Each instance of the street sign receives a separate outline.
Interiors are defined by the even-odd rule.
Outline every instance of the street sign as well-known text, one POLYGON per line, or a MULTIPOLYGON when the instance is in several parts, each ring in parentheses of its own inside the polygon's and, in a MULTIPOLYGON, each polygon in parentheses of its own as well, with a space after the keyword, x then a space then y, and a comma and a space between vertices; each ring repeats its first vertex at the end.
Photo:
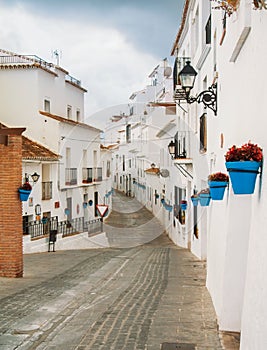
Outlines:
POLYGON ((108 205, 101 204, 97 204, 99 205, 96 205, 96 207, 101 217, 105 217, 104 216, 108 210, 108 205))

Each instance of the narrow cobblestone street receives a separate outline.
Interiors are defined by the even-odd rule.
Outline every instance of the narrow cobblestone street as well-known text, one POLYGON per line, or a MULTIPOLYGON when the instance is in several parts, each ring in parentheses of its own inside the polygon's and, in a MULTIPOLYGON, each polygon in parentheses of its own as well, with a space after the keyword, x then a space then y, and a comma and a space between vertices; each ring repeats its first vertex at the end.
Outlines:
POLYGON ((176 247, 163 233, 160 223, 136 201, 116 193, 114 200, 114 212, 104 224, 112 248, 93 250, 66 251, 26 255, 24 261, 25 268, 24 279, 8 279, 0 278, 0 350, 22 349, 27 350, 124 350, 159 350, 162 343, 165 349, 174 349, 170 344, 176 344, 178 349, 218 350, 223 349, 220 342, 214 310, 205 283, 205 262, 201 262, 186 250, 176 247))

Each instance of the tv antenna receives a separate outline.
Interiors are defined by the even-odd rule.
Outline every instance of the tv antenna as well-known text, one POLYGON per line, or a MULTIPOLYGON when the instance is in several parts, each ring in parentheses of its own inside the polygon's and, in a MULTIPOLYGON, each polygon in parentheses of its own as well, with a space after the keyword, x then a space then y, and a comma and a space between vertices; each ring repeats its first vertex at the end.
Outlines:
POLYGON ((57 66, 59 66, 60 62, 60 58, 62 58, 62 51, 58 49, 54 49, 56 50, 52 50, 52 58, 57 60, 56 61, 57 66))

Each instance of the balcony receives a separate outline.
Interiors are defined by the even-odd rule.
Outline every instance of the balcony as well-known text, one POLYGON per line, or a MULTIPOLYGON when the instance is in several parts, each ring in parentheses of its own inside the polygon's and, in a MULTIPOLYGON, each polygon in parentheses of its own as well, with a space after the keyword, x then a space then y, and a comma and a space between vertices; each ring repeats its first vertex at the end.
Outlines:
POLYGON ((177 101, 186 100, 186 95, 184 90, 181 86, 181 84, 179 78, 179 73, 183 68, 185 65, 187 61, 191 61, 192 60, 188 57, 177 57, 174 64, 173 73, 173 81, 174 87, 173 85, 174 93, 174 100, 177 101))
POLYGON ((190 155, 191 157, 190 142, 190 132, 188 131, 178 131, 175 136, 175 150, 174 159, 177 160, 183 160, 186 164, 185 160, 191 160, 190 155))
POLYGON ((69 186, 76 185, 77 185, 77 168, 66 168, 65 171, 65 185, 69 186))
POLYGON ((82 171, 82 183, 85 184, 92 183, 93 181, 93 168, 83 168, 82 171))
POLYGON ((42 200, 48 200, 52 199, 52 183, 51 181, 49 182, 42 182, 42 200))
POLYGON ((102 181, 102 168, 93 168, 93 180, 94 182, 98 182, 102 181))

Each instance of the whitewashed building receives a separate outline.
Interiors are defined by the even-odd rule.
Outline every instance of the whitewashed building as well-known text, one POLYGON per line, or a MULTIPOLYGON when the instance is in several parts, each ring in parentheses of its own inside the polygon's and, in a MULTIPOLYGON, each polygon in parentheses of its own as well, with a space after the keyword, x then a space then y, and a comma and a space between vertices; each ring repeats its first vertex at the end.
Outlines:
MULTIPOLYGON (((129 113, 113 117, 110 125, 105 132, 107 141, 111 138, 109 135, 114 135, 114 129, 117 130, 117 145, 113 155, 114 183, 114 188, 119 190, 130 196, 134 196, 150 210, 156 215, 162 211, 163 206, 160 200, 164 197, 167 200, 164 194, 164 181, 160 171, 162 141, 160 134, 165 135, 164 139, 166 143, 170 142, 171 137, 169 133, 165 134, 162 130, 167 122, 176 122, 176 106, 173 100, 172 85, 172 70, 165 58, 149 75, 150 84, 143 89, 132 94, 129 101, 129 113)), ((165 216, 162 212, 162 222, 165 222, 165 216)), ((163 151, 166 153, 168 147, 163 151)))
POLYGON ((49 218, 57 216, 59 221, 69 220, 88 221, 99 216, 96 205, 105 203, 111 205, 110 195, 111 187, 110 165, 111 155, 101 148, 100 130, 85 123, 84 108, 84 95, 86 91, 82 86, 80 81, 70 76, 67 71, 60 67, 47 62, 36 56, 24 56, 2 50, 0 50, 0 81, 2 88, 2 93, 0 98, 1 108, 1 122, 7 126, 26 126, 25 136, 29 138, 33 144, 39 145, 58 156, 58 162, 50 162, 43 159, 37 159, 25 162, 23 174, 31 174, 36 171, 40 176, 39 181, 34 185, 32 193, 33 198, 23 205, 23 214, 26 221, 38 220, 44 216, 49 218), (35 209, 37 205, 38 215, 35 209), (46 191, 43 186, 47 186, 46 191), (42 184, 42 188, 38 183, 42 184))
MULTIPOLYGON (((182 21, 172 52, 182 64, 177 71, 175 96, 177 101, 188 113, 184 113, 178 108, 178 122, 183 119, 192 136, 190 142, 192 169, 192 179, 188 179, 186 187, 188 201, 194 189, 198 191, 206 187, 208 174, 220 171, 226 173, 224 154, 233 145, 241 146, 249 141, 259 144, 265 153, 267 145, 264 130, 266 123, 264 116, 266 87, 265 80, 265 64, 267 56, 267 47, 264 37, 267 27, 267 5, 265 1, 209 1, 201 0, 197 1, 186 0, 182 21), (190 96, 196 96, 217 82, 217 113, 200 103, 188 104, 181 94, 181 86, 178 75, 188 59, 197 73, 194 89, 190 92, 190 96)), ((240 349, 266 349, 267 311, 267 278, 265 246, 267 240, 265 232, 266 216, 266 176, 264 163, 261 173, 258 177, 254 194, 250 195, 234 195, 231 184, 222 201, 212 201, 208 207, 189 208, 189 211, 197 211, 197 220, 192 221, 198 229, 198 239, 191 243, 191 251, 201 258, 207 258, 207 286, 210 292, 218 318, 218 323, 221 330, 241 332, 240 349)))

